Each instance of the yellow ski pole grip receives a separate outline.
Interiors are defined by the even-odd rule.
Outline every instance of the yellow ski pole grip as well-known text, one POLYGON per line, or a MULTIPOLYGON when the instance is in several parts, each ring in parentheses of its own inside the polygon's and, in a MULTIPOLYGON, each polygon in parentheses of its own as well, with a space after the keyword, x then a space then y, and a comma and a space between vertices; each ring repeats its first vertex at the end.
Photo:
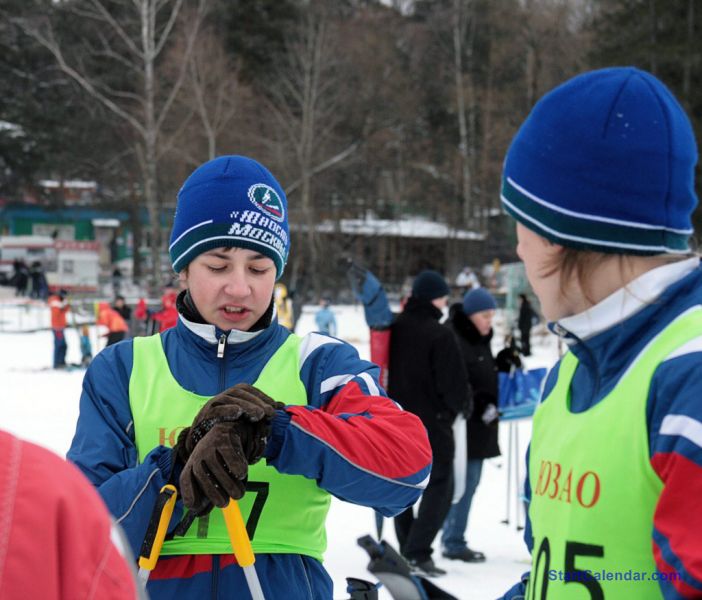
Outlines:
POLYGON ((255 559, 251 544, 238 503, 231 498, 229 504, 222 509, 225 522, 231 542, 238 564, 242 567, 254 565, 255 559))
POLYGON ((159 512, 158 522, 155 532, 148 532, 142 548, 138 563, 140 568, 151 572, 155 567, 161 552, 161 551, 177 498, 177 491, 174 485, 168 484, 162 487, 159 494, 161 502, 157 503, 152 520, 152 522, 159 512), (159 506, 162 502, 163 506, 159 506))

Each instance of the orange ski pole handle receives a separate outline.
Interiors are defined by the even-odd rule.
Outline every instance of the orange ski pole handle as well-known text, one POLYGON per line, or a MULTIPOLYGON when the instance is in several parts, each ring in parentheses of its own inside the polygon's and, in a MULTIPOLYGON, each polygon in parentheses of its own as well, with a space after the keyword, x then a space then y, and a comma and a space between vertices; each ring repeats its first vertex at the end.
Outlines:
POLYGON ((155 567, 161 552, 164 541, 175 505, 177 497, 177 491, 174 485, 168 484, 162 487, 159 495, 164 505, 160 506, 161 502, 157 503, 152 521, 158 510, 160 515, 156 529, 150 536, 148 531, 146 540, 144 541, 138 563, 141 570, 152 571, 155 567))
POLYGON ((236 500, 230 499, 229 504, 222 509, 225 522, 232 545, 238 564, 242 567, 250 566, 254 564, 255 558, 250 541, 239 506, 236 500))

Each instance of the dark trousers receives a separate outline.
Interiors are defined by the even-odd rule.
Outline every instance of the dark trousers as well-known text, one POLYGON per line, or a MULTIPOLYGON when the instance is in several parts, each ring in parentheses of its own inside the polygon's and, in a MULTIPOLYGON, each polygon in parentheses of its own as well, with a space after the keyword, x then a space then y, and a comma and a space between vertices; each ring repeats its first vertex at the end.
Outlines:
POLYGON ((530 348, 530 337, 531 327, 526 328, 520 328, 521 340, 521 351, 524 356, 530 356, 531 353, 530 348))
POLYGON ((432 544, 442 525, 451 505, 453 482, 453 465, 452 460, 437 460, 435 455, 430 480, 421 498, 416 519, 411 506, 394 519, 396 533, 400 547, 400 551, 407 559, 423 562, 431 558, 432 552, 432 544))
POLYGON ((53 366, 55 368, 66 366, 65 359, 67 348, 65 337, 65 331, 62 329, 53 329, 54 341, 53 366))

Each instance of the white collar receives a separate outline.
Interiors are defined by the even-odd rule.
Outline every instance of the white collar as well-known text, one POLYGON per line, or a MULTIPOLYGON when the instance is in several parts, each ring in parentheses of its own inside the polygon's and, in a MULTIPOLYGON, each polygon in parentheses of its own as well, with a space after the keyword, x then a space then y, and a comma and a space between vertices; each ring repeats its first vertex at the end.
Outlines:
MULTIPOLYGON (((595 305, 584 311, 575 315, 563 318, 555 324, 556 331, 560 327, 573 334, 582 341, 594 336, 627 319, 656 300, 667 287, 686 276, 698 267, 700 263, 700 257, 694 257, 689 259, 658 267, 647 272, 632 281, 626 286, 619 289, 595 305)), ((566 338, 567 343, 574 343, 578 340, 566 338)))
MULTIPOLYGON (((188 320, 183 315, 179 315, 179 318, 188 329, 208 342, 214 344, 218 343, 218 339, 215 334, 215 326, 210 324, 196 323, 188 320)), ((227 336, 227 344, 234 344, 246 342, 261 334, 266 328, 255 331, 241 331, 232 329, 227 336)))

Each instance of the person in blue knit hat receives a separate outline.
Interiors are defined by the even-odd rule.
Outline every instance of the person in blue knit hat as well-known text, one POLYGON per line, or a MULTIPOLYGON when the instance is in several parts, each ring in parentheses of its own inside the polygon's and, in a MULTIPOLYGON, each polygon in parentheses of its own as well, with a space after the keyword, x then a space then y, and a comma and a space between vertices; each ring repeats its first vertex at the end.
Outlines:
POLYGON ((332 495, 392 516, 411 506, 421 494, 431 469, 431 450, 421 420, 399 408, 379 385, 379 367, 360 359, 352 345, 316 332, 300 338, 277 321, 273 289, 283 274, 290 250, 287 198, 281 185, 261 163, 243 156, 222 156, 200 165, 179 190, 169 249, 172 263, 184 289, 177 298, 178 324, 164 333, 127 340, 104 349, 91 363, 85 376, 76 433, 68 455, 96 487, 126 533, 134 553, 139 553, 162 487, 170 483, 177 487, 178 501, 160 557, 146 588, 152 600, 191 598, 247 597, 247 577, 235 560, 220 508, 238 499, 256 557, 255 568, 265 598, 332 599, 332 582, 322 563, 326 545, 325 520, 332 495))
POLYGON ((498 380, 496 363, 490 346, 493 334, 492 325, 497 305, 495 299, 485 288, 480 287, 466 292, 462 302, 451 306, 446 326, 451 330, 457 340, 472 396, 473 409, 467 423, 467 460, 463 460, 466 466, 465 489, 461 497, 452 504, 443 524, 441 539, 444 557, 465 562, 482 562, 486 560, 484 553, 470 548, 466 540, 466 532, 472 500, 480 481, 484 460, 501 455, 498 440, 498 380))
POLYGON ((693 180, 698 151, 688 116, 668 88, 652 74, 632 67, 614 67, 581 74, 549 92, 537 103, 513 140, 503 164, 502 207, 517 221, 518 254, 551 329, 566 342, 568 351, 548 374, 534 418, 525 492, 528 504, 527 542, 532 554, 532 571, 503 597, 556 598, 699 598, 702 590, 702 513, 697 509, 702 492, 702 272, 691 246, 693 212, 697 204, 693 180))

